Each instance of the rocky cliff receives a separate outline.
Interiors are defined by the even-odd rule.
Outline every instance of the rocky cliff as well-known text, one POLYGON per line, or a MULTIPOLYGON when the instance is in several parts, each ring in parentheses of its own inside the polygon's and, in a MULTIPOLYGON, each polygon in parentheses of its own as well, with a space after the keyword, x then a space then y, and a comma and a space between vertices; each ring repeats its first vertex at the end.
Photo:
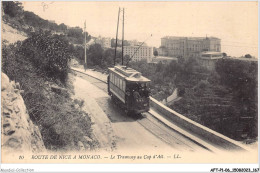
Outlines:
POLYGON ((6 74, 2 73, 1 98, 1 139, 1 143, 3 154, 7 153, 20 152, 33 152, 33 153, 45 151, 45 147, 39 130, 37 126, 32 122, 29 116, 23 99, 21 95, 24 92, 20 88, 19 83, 15 83, 14 81, 10 81, 6 74))

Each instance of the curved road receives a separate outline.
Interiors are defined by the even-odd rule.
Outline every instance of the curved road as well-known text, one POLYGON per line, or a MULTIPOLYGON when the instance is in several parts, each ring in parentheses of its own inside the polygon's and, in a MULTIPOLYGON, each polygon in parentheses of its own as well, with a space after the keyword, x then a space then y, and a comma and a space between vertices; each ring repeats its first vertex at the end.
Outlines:
MULTIPOLYGON (((116 150, 139 151, 145 152, 146 151, 163 151, 167 152, 171 151, 175 152, 186 151, 190 152, 203 151, 208 151, 189 139, 177 132, 170 128, 166 126, 158 120, 154 118, 151 114, 147 113, 143 113, 141 117, 130 117, 126 115, 124 111, 119 108, 113 103, 111 99, 107 94, 107 85, 100 81, 87 75, 75 71, 76 76, 76 80, 79 80, 82 84, 80 85, 88 86, 92 88, 95 87, 95 92, 94 93, 88 90, 89 94, 93 96, 96 102, 103 111, 110 121, 111 127, 113 131, 113 135, 116 145, 116 150)), ((75 90, 77 91, 77 85, 75 85, 75 90)), ((84 94, 80 96, 84 98, 84 94)))

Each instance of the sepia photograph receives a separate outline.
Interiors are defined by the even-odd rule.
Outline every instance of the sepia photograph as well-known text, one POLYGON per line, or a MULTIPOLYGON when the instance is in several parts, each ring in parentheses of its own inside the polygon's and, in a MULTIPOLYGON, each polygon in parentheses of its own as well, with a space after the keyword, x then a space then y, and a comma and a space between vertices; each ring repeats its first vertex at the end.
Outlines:
MULTIPOLYGON (((1 1, 1 163, 7 167, 1 167, 1 172, 38 172, 49 169, 43 164, 76 164, 85 165, 98 163, 96 167, 100 164, 139 164, 137 165, 150 164, 152 170, 153 164, 162 164, 173 165, 183 164, 178 170, 187 171, 186 164, 227 164, 226 168, 208 167, 203 171, 214 172, 259 172, 258 146, 258 1, 48 1, 1 1), (11 169, 12 164, 42 164, 42 168, 34 169, 16 167, 11 169), (240 164, 240 167, 228 167, 228 164, 240 164), (242 164, 252 164, 250 167, 242 164)), ((82 173, 87 170, 77 170, 82 173)))

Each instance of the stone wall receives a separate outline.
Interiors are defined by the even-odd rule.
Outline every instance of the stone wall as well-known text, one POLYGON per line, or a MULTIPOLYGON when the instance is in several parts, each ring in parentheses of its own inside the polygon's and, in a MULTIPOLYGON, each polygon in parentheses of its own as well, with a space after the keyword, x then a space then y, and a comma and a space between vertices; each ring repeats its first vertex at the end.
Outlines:
POLYGON ((20 152, 31 152, 35 153, 40 152, 45 152, 45 147, 42 139, 41 134, 37 126, 33 124, 29 116, 23 99, 21 95, 24 92, 20 88, 19 83, 15 83, 14 81, 10 81, 6 74, 2 73, 1 98, 1 139, 2 152, 3 154, 7 153, 20 152))
POLYGON ((212 145, 216 145, 222 149, 229 150, 235 150, 244 151, 249 150, 244 146, 240 144, 240 143, 225 136, 202 125, 194 121, 193 121, 186 117, 174 111, 161 103, 155 99, 151 97, 150 98, 150 105, 154 110, 158 111, 161 115, 169 120, 182 129, 195 136, 212 145))

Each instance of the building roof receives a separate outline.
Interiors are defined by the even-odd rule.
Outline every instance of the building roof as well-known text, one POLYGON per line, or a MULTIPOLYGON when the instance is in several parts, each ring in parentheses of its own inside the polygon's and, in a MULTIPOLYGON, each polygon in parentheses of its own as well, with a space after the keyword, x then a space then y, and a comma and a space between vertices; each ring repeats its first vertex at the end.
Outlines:
POLYGON ((220 52, 210 51, 206 51, 208 52, 202 52, 200 58, 201 59, 212 60, 219 59, 223 58, 223 54, 220 52), (208 55, 210 56, 202 56, 204 55, 208 55), (213 55, 213 56, 211 56, 209 55, 213 55), (214 56, 214 55, 218 55, 216 56, 214 56))
POLYGON ((200 53, 205 55, 209 54, 207 55, 220 54, 224 54, 221 52, 211 51, 208 51, 200 53))
POLYGON ((219 38, 215 37, 186 37, 172 36, 164 36, 166 37, 162 37, 161 39, 165 39, 178 40, 182 39, 195 40, 203 40, 208 38, 209 39, 214 39, 221 40, 219 38))
POLYGON ((160 56, 156 56, 154 57, 153 58, 153 59, 162 60, 176 60, 177 62, 178 58, 172 57, 160 56))
POLYGON ((172 61, 178 61, 178 58, 172 57, 158 56, 154 56, 156 57, 153 57, 151 62, 149 63, 154 63, 155 64, 160 62, 164 63, 168 63, 172 61))
POLYGON ((116 66, 113 68, 109 68, 109 70, 114 71, 112 72, 116 73, 127 80, 133 82, 150 82, 150 80, 149 79, 144 77, 141 73, 129 67, 123 66, 116 66))
POLYGON ((143 46, 137 45, 133 45, 135 46, 124 46, 124 48, 139 48, 137 47, 146 48, 153 48, 151 46, 147 46, 141 45, 143 46))

